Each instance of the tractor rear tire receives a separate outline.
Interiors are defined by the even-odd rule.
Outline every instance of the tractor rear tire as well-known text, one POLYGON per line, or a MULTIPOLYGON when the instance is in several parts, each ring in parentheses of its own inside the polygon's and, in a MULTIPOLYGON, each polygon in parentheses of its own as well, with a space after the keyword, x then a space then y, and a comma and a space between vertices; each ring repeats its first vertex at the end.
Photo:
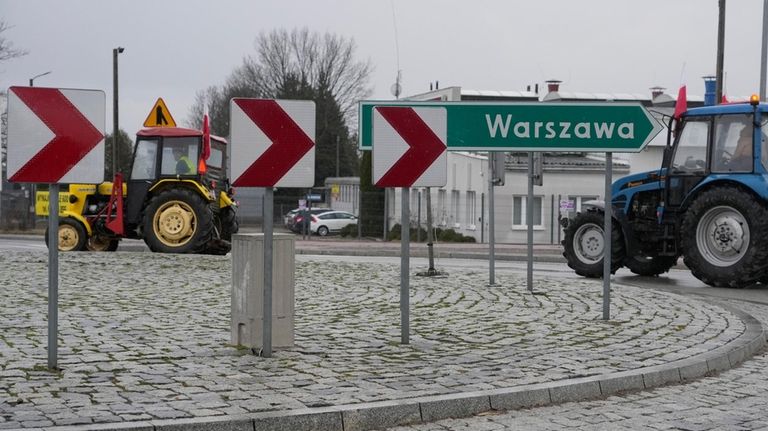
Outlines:
POLYGON ((627 256, 624 261, 624 265, 634 274, 642 276, 656 276, 667 272, 677 263, 677 257, 665 256, 655 256, 651 257, 647 256, 627 256))
POLYGON ((751 285, 762 277, 768 264, 768 249, 763 241, 768 235, 768 208, 752 195, 736 187, 724 186, 703 192, 689 207, 683 220, 681 231, 681 244, 685 264, 696 278, 711 286, 740 288, 751 285))
MULTIPOLYGON (((59 219, 58 234, 58 250, 63 252, 72 251, 81 251, 85 250, 87 239, 88 239, 86 230, 82 223, 71 217, 64 217, 59 219)), ((48 236, 49 229, 46 227, 45 236, 45 241, 47 247, 49 245, 48 236)))
POLYGON ((232 235, 239 231, 239 221, 234 210, 230 207, 226 207, 221 209, 219 214, 221 227, 221 239, 230 242, 232 241, 232 235))
POLYGON ((116 251, 119 244, 119 240, 111 238, 98 235, 92 235, 88 240, 85 247, 88 251, 103 252, 105 251, 108 252, 116 251))
POLYGON ((183 188, 163 190, 151 199, 144 212, 143 233, 145 242, 152 251, 167 253, 195 253, 204 252, 213 232, 212 212, 207 201, 195 191, 183 188))
MULTIPOLYGON (((568 225, 565 232, 565 238, 562 243, 564 250, 563 255, 566 259, 569 267, 573 269, 579 275, 590 278, 600 278, 604 275, 603 260, 603 254, 605 243, 603 226, 604 222, 604 212, 588 211, 583 213, 579 213, 568 225)), ((624 258, 624 245, 618 223, 614 219, 612 223, 611 248, 611 274, 615 273, 622 265, 624 258)))

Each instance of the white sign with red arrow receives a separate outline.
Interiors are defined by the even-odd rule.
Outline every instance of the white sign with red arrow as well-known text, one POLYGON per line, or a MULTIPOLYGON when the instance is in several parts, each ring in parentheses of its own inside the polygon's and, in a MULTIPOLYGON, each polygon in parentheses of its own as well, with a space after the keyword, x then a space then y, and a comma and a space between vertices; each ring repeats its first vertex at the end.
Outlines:
POLYGON ((310 187, 314 186, 315 162, 315 105, 312 101, 235 98, 230 101, 230 131, 233 186, 246 187, 310 187))
POLYGON ((9 182, 47 183, 51 184, 66 183, 101 183, 104 179, 104 137, 106 110, 106 99, 103 91, 33 87, 10 87, 8 93, 8 128, 7 174, 9 182))
POLYGON ((373 183, 379 187, 436 187, 445 186, 447 179, 447 114, 445 108, 436 107, 376 106, 373 111, 373 183))

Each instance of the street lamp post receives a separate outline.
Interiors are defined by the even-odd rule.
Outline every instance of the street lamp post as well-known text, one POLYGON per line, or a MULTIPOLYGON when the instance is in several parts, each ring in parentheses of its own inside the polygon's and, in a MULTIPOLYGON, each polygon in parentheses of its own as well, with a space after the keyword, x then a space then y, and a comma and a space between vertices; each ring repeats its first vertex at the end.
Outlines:
POLYGON ((49 71, 36 75, 29 79, 29 86, 32 87, 34 86, 34 80, 40 77, 48 75, 52 73, 52 71, 49 71))
POLYGON ((113 48, 113 119, 112 154, 112 175, 118 172, 118 133, 119 129, 118 118, 118 54, 123 53, 125 49, 122 47, 113 48))

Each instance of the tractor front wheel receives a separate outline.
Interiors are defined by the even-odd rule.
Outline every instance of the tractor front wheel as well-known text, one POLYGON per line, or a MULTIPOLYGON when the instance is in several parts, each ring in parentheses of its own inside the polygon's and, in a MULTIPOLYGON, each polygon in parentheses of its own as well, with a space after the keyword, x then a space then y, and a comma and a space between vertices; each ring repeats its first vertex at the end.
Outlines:
MULTIPOLYGON (((603 263, 603 258, 606 242, 603 228, 604 220, 604 212, 588 211, 579 214, 569 223, 565 233, 565 238, 562 243, 564 247, 563 255, 566 259, 569 267, 573 269, 579 275, 590 278, 601 278, 604 272, 603 263)), ((621 267, 624 256, 624 245, 618 223, 614 220, 612 224, 611 247, 611 274, 621 267)))
POLYGON ((197 193, 188 189, 167 189, 152 198, 146 208, 144 215, 143 230, 144 240, 150 249, 157 252, 172 253, 192 253, 204 251, 206 245, 210 239, 213 226, 212 219, 212 212, 206 201, 197 193))
MULTIPOLYGON (((70 217, 64 217, 59 220, 58 235, 58 251, 81 251, 85 249, 87 238, 87 233, 85 227, 78 221, 70 217)), ((46 227, 45 236, 45 241, 47 247, 49 245, 48 236, 49 229, 46 227)))

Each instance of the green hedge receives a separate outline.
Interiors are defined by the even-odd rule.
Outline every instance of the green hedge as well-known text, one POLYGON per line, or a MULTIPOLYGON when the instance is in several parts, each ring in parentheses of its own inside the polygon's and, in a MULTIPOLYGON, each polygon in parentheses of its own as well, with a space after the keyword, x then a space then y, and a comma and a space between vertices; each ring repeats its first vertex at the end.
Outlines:
MULTIPOLYGON (((452 229, 445 229, 437 228, 435 232, 436 236, 435 241, 440 242, 455 242, 475 243, 476 241, 474 237, 461 234, 452 229)), ((401 239, 401 228, 400 224, 395 224, 390 231, 388 235, 388 240, 395 241, 401 239)), ((410 230, 410 239, 412 242, 416 242, 417 236, 416 228, 411 227, 410 230)), ((427 242, 427 233, 425 228, 421 228, 421 236, 422 242, 427 242)))

